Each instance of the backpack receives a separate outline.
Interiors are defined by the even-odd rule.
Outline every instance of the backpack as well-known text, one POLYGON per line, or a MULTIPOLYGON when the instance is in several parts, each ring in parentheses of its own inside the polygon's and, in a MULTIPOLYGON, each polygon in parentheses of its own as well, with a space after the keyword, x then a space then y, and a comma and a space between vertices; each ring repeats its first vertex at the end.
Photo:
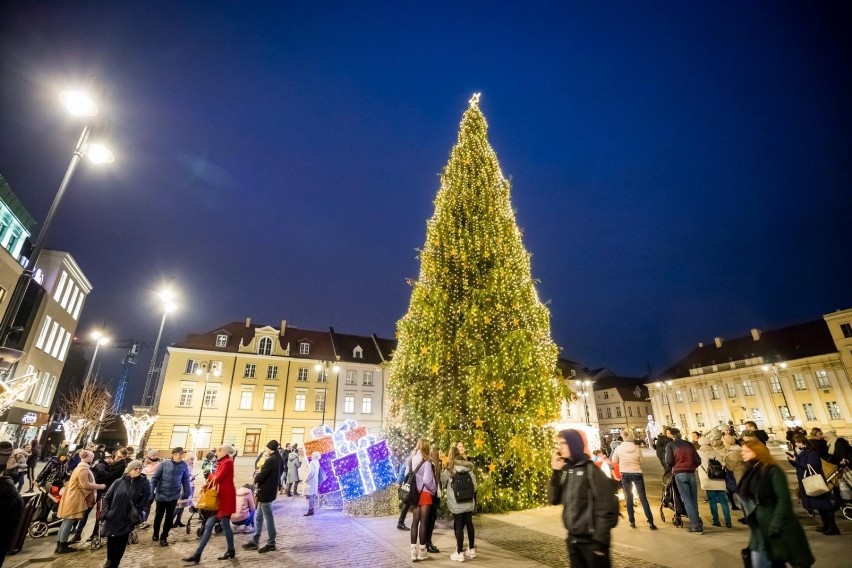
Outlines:
POLYGON ((705 470, 709 479, 718 480, 726 480, 726 474, 722 464, 717 460, 709 457, 707 466, 705 470))
POLYGON ((419 500, 419 492, 416 487, 416 474, 426 461, 424 460, 411 472, 411 460, 408 461, 409 470, 398 490, 398 495, 401 502, 416 506, 419 500))
POLYGON ((475 490, 472 476, 469 471, 465 470, 466 471, 457 472, 452 476, 451 485, 456 502, 461 503, 473 501, 475 494, 475 490))

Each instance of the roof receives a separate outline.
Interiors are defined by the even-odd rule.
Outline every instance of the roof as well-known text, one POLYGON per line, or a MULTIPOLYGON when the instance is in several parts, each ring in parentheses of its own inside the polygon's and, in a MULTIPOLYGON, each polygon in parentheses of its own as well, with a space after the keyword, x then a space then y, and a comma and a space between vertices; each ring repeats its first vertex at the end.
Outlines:
POLYGON ((593 390, 598 391, 615 388, 624 401, 636 400, 645 400, 649 396, 647 388, 644 384, 648 380, 647 377, 621 377, 609 374, 593 381, 593 390), (637 396, 636 392, 637 386, 639 389, 639 395, 637 396))
POLYGON ((677 378, 689 376, 690 369, 703 367, 759 357, 763 357, 766 362, 788 361, 837 352, 837 347, 824 320, 820 319, 760 333, 756 341, 751 334, 728 340, 723 340, 720 347, 716 346, 715 342, 694 348, 687 356, 677 362, 664 372, 661 378, 677 378))
POLYGON ((0 174, 0 199, 8 206, 11 211, 25 228, 29 231, 35 226, 36 222, 15 194, 6 180, 0 174))

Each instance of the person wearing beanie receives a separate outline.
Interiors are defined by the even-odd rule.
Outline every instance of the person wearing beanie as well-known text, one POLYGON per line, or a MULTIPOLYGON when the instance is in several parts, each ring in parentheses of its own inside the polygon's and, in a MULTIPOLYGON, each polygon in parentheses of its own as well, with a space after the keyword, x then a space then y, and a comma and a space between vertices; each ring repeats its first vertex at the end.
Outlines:
POLYGON ((14 449, 12 443, 4 440, 5 441, 0 441, 0 465, 2 465, 3 469, 8 469, 8 463, 9 459, 12 455, 14 449))
POLYGON ((57 516, 63 520, 58 535, 56 553, 60 554, 78 551, 70 546, 68 542, 69 536, 79 520, 83 518, 85 513, 95 504, 98 490, 106 489, 106 485, 96 483, 90 467, 94 457, 93 452, 86 450, 79 450, 80 461, 69 479, 63 496, 59 504, 57 516))
POLYGON ((107 538, 107 561, 103 568, 118 568, 126 548, 130 534, 139 523, 141 519, 141 511, 143 506, 150 501, 150 484, 142 474, 144 464, 139 460, 132 460, 127 465, 121 478, 114 482, 110 487, 103 500, 103 533, 107 538))
POLYGON ((641 449, 635 443, 633 434, 625 428, 622 432, 622 441, 613 452, 612 460, 613 464, 618 464, 621 475, 621 483, 624 490, 625 502, 627 507, 628 519, 631 528, 635 528, 633 489, 635 489, 641 503, 648 523, 651 530, 657 530, 646 493, 643 472, 643 455, 641 449))
POLYGON ((553 453, 551 464, 553 470, 550 487, 550 504, 555 505, 563 504, 563 523, 568 532, 567 543, 570 567, 600 566, 609 565, 611 530, 617 525, 619 514, 619 505, 616 493, 616 484, 599 469, 593 465, 587 453, 585 438, 581 431, 569 429, 560 431, 557 437, 557 446, 553 453))
POLYGON ((283 466, 283 462, 279 452, 279 444, 277 440, 271 440, 266 446, 266 458, 255 478, 255 482, 257 494, 257 510, 255 518, 255 532, 252 539, 242 547, 246 549, 258 549, 259 554, 276 550, 276 531, 272 509, 272 504, 277 497, 283 466), (265 546, 258 548, 265 522, 268 540, 265 546))
POLYGON ((234 461, 232 457, 235 449, 229 445, 221 445, 215 453, 218 460, 215 472, 208 477, 207 487, 215 485, 218 489, 219 506, 218 510, 208 516, 205 522, 202 535, 197 548, 194 554, 183 559, 183 561, 196 564, 200 562, 201 556, 212 535, 213 529, 218 521, 225 536, 227 547, 225 554, 217 558, 222 561, 235 558, 234 538, 230 520, 231 515, 236 511, 236 489, 234 483, 234 461))
POLYGON ((160 546, 164 547, 169 545, 168 540, 169 533, 173 526, 176 506, 179 499, 190 495, 190 472, 187 463, 183 461, 185 451, 181 447, 174 447, 170 459, 161 462, 150 479, 154 499, 157 505, 153 528, 152 540, 155 542, 159 541, 160 546), (162 534, 160 531, 161 525, 163 525, 162 534), (164 515, 166 520, 163 526, 164 515))

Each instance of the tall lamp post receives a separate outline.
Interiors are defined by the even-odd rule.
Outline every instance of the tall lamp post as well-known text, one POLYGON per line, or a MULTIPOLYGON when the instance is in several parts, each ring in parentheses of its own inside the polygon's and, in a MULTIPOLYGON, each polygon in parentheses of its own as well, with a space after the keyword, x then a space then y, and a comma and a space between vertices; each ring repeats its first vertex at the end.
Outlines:
MULTIPOLYGON (((104 146, 90 142, 95 117, 98 113, 97 102, 87 94, 81 91, 63 91, 58 95, 61 101, 72 115, 85 117, 89 119, 85 125, 74 151, 71 160, 40 230, 25 268, 19 277, 7 308, 0 323, 0 344, 6 345, 13 325, 30 283, 34 278, 37 263, 44 246, 57 210, 82 156, 86 155, 93 163, 110 163, 114 161, 114 155, 104 146)), ((98 90, 101 96, 104 90, 101 86, 98 90)))
MULTIPOLYGON (((318 373, 324 369, 325 371, 325 382, 327 386, 328 380, 328 376, 329 362, 324 361, 315 365, 315 369, 318 373)), ((327 403, 327 397, 328 389, 326 385, 325 394, 323 399, 322 418, 321 425, 325 425, 325 415, 327 403)), ((332 366, 332 370, 336 372, 339 380, 339 375, 340 367, 336 363, 332 366)))
POLYGON ((209 361, 204 363, 195 371, 196 375, 205 375, 205 380, 203 393, 201 398, 198 419, 195 427, 191 433, 192 441, 192 450, 193 454, 197 450, 199 441, 201 437, 202 429, 201 421, 203 409, 206 401, 207 389, 211 374, 215 377, 221 376, 221 369, 218 367, 211 369, 213 361, 209 361))
MULTIPOLYGON (((783 369, 787 368, 787 362, 781 362, 776 364, 776 363, 765 365, 761 367, 764 372, 768 372, 771 370, 777 383, 789 417, 790 422, 795 420, 795 418, 792 414, 786 398, 786 395, 780 381, 779 374, 779 368, 783 369)), ((781 420, 781 424, 786 426, 785 422, 785 418, 779 409, 778 413, 781 420)), ((770 387, 770 394, 772 389, 770 387)))
POLYGON ((670 419, 672 424, 674 424, 675 418, 675 414, 672 406, 671 399, 666 389, 666 386, 671 386, 673 381, 669 380, 664 382, 656 382, 655 386, 662 391, 663 395, 668 405, 670 412, 670 419))
POLYGON ((584 403, 584 409, 586 421, 586 425, 591 425, 588 404, 588 396, 586 390, 587 386, 591 385, 591 380, 576 380, 575 383, 576 385, 581 387, 581 390, 584 403))
POLYGON ((153 393, 149 393, 149 389, 153 387, 153 377, 155 373, 158 351, 167 315, 176 308, 175 295, 171 288, 164 288, 159 291, 158 295, 162 303, 163 313, 159 329, 146 379, 142 400, 142 406, 149 406, 148 400, 153 393))
POLYGON ((96 331, 91 334, 91 337, 95 340, 96 344, 91 363, 90 363, 85 379, 86 383, 90 380, 91 376, 93 370, 100 346, 109 342, 111 340, 100 331, 96 331))

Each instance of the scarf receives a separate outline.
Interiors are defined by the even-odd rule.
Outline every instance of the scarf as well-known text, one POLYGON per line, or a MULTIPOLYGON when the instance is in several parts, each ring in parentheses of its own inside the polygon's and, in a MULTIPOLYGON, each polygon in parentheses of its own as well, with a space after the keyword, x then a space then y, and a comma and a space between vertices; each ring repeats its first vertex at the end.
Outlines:
POLYGON ((756 501, 758 494, 758 486, 765 470, 766 469, 762 463, 755 459, 744 463, 745 472, 737 485, 737 493, 743 500, 756 501))

